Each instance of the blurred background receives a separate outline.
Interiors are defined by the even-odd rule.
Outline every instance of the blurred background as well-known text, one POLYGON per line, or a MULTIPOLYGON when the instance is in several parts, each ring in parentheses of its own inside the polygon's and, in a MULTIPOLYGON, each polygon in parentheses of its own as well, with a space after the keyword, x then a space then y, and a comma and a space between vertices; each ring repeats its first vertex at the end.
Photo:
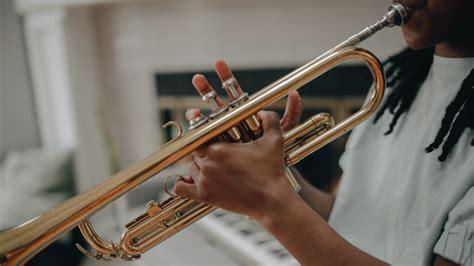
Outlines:
MULTIPOLYGON (((38 215, 77 193, 82 192, 132 163, 144 158, 178 133, 160 126, 169 120, 184 122, 184 111, 190 107, 206 108, 190 84, 193 73, 204 73, 216 89, 220 88, 211 63, 218 58, 226 60, 244 89, 252 93, 322 53, 344 39, 379 19, 391 1, 369 0, 160 0, 151 1, 129 0, 0 0, 0 230, 16 225, 38 215)), ((219 210, 146 254, 133 265, 290 265, 296 263, 282 246, 257 225, 241 216, 219 210)), ((358 109, 365 97, 370 81, 367 71, 358 64, 344 64, 301 90, 305 107, 303 118, 320 111, 332 113, 338 121, 358 109)), ((109 206, 93 218, 98 231, 107 239, 118 239, 125 223, 144 210, 147 201, 162 198, 161 177, 184 170, 175 166, 109 206)), ((340 174, 338 159, 344 148, 345 139, 340 139, 304 161, 297 167, 311 183, 327 191, 335 192, 340 174)), ((75 230, 36 256, 30 265, 97 265, 102 264, 86 258, 74 247, 74 242, 84 243, 75 230)), ((362 45, 383 60, 404 46, 398 29, 384 31, 362 45)), ((273 109, 281 113, 285 103, 274 104, 273 109)), ((131 264, 115 261, 104 265, 131 264)))

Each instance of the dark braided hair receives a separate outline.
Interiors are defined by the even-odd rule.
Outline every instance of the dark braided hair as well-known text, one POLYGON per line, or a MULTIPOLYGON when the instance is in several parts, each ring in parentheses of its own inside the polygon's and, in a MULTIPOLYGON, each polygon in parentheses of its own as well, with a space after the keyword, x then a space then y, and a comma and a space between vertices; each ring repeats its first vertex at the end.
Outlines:
MULTIPOLYGON (((420 50, 415 50, 408 48, 389 58, 384 64, 386 67, 387 85, 393 89, 380 109, 376 114, 373 122, 376 123, 386 110, 393 114, 393 118, 385 135, 391 134, 401 115, 409 110, 421 86, 427 77, 433 61, 434 48, 428 48, 420 50)), ((439 161, 445 161, 457 143, 464 130, 468 128, 474 130, 474 68, 463 82, 459 91, 455 97, 446 109, 441 125, 433 142, 426 149, 427 154, 442 146, 442 150, 441 154, 438 158, 439 161)), ((474 147, 474 138, 470 144, 474 147)))

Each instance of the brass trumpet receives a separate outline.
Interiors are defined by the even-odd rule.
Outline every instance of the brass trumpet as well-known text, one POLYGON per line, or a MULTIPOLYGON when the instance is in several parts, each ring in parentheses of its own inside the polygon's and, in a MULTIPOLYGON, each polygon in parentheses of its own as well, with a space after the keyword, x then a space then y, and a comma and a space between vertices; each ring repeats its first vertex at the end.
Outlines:
MULTIPOLYGON (((286 165, 290 166, 347 132, 370 116, 380 104, 385 86, 384 72, 378 59, 371 53, 355 46, 383 28, 403 24, 407 17, 406 9, 401 4, 394 4, 380 21, 356 34, 322 55, 269 85, 250 97, 246 94, 235 92, 236 80, 225 82, 224 86, 232 102, 225 108, 216 110, 208 117, 203 116, 191 123, 190 132, 180 135, 143 160, 136 163, 117 173, 110 178, 39 216, 14 228, 0 232, 0 265, 20 265, 25 263, 36 254, 65 233, 78 225, 86 240, 95 251, 88 251, 79 246, 82 252, 97 259, 121 258, 127 260, 139 258, 141 254, 215 209, 215 206, 173 195, 162 203, 152 202, 144 213, 128 224, 119 243, 110 243, 102 239, 95 231, 88 219, 93 214, 132 189, 190 153, 200 146, 210 141, 220 140, 229 141, 246 141, 257 138, 263 133, 257 112, 285 97, 288 93, 301 87, 340 63, 349 60, 357 60, 363 62, 369 68, 373 78, 373 86, 370 98, 358 112, 336 125, 328 114, 319 114, 284 135, 286 165)), ((290 171, 286 171, 290 183, 297 191, 298 186, 290 171)), ((212 105, 214 95, 204 95, 206 100, 212 105)), ((177 123, 172 122, 165 125, 175 125, 182 129, 177 123)))

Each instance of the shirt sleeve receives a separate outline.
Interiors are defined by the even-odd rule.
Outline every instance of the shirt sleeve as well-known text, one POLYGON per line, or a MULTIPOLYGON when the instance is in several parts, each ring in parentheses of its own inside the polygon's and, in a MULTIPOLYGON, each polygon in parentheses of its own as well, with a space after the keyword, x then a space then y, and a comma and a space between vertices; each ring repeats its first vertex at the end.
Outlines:
POLYGON ((474 265, 474 243, 473 245, 474 237, 474 189, 472 186, 459 202, 449 213, 447 222, 445 223, 444 230, 434 248, 434 253, 443 257, 455 263, 462 265, 474 265))

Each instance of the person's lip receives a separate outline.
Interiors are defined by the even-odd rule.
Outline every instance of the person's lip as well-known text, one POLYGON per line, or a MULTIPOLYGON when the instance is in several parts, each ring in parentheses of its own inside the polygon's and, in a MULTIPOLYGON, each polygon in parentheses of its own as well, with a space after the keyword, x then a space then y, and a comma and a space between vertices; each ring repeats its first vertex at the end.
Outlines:
POLYGON ((403 6, 409 14, 413 12, 414 8, 413 8, 409 5, 405 2, 407 1, 399 0, 393 0, 393 3, 397 3, 403 5, 403 6))
POLYGON ((420 9, 424 6, 425 6, 427 1, 425 0, 393 0, 394 3, 398 3, 404 6, 408 14, 407 20, 411 20, 410 19, 415 11, 418 9, 420 9))

